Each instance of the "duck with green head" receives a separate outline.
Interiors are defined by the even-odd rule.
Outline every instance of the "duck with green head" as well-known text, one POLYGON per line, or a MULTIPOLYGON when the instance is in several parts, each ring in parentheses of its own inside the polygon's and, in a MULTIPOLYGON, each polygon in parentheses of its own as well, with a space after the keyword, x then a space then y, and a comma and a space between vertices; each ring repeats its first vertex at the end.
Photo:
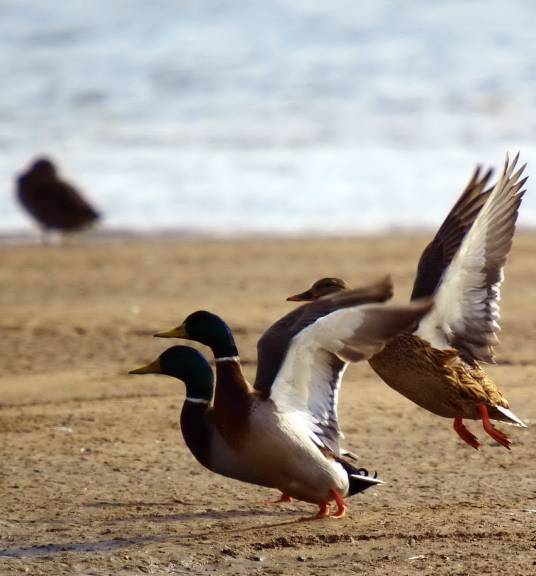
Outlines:
POLYGON ((345 498, 379 482, 376 478, 363 475, 344 459, 339 444, 340 433, 337 415, 337 399, 345 361, 359 361, 380 350, 387 341, 422 317, 433 306, 429 300, 402 306, 364 303, 373 298, 383 301, 393 288, 385 283, 382 295, 371 296, 369 291, 357 290, 305 305, 291 314, 292 322, 271 326, 277 336, 265 340, 271 344, 280 337, 282 346, 261 348, 260 353, 270 356, 272 363, 259 359, 259 366, 271 364, 273 371, 267 379, 257 378, 258 384, 254 389, 244 377, 237 348, 230 328, 220 317, 205 310, 192 313, 177 329, 155 335, 161 337, 187 338, 209 346, 215 356, 217 380, 214 404, 214 420, 219 431, 247 467, 255 470, 271 485, 275 486, 285 495, 319 505, 318 519, 330 515, 330 502, 335 501, 338 508, 332 517, 341 518, 346 512, 345 498))
MULTIPOLYGON (((494 188, 486 188, 489 172, 481 178, 478 170, 433 239, 421 256, 411 299, 434 296, 436 306, 413 330, 397 336, 381 351, 369 359, 370 365, 387 384, 420 406, 435 414, 453 419, 454 429, 465 442, 477 450, 481 444, 465 425, 463 419, 481 419, 486 432, 501 445, 509 449, 511 440, 491 424, 490 419, 521 426, 526 426, 509 408, 509 404, 490 377, 482 369, 480 362, 494 362, 493 346, 498 343, 500 289, 503 278, 503 270, 511 245, 526 178, 520 179, 525 166, 514 172, 518 156, 511 163, 507 160, 502 175, 494 188)), ((348 285, 339 278, 322 278, 305 291, 286 299, 290 301, 315 301, 346 290, 348 285)))
POLYGON ((254 484, 266 486, 266 482, 254 470, 243 466, 241 460, 232 446, 228 444, 215 426, 212 402, 214 391, 214 377, 212 369, 206 359, 199 351, 187 346, 173 346, 165 351, 153 362, 129 372, 129 374, 161 374, 173 377, 183 381, 186 387, 186 395, 181 412, 180 421, 181 430, 186 444, 200 464, 212 471, 231 478, 254 484))
MULTIPOLYGON (((211 471, 229 478, 269 488, 276 488, 269 480, 256 469, 244 464, 242 459, 233 446, 226 441, 215 425, 212 401, 214 390, 214 377, 212 369, 206 359, 199 351, 187 346, 175 346, 166 350, 153 362, 133 370, 128 374, 162 374, 182 380, 186 386, 186 395, 180 417, 180 427, 186 444, 199 463, 211 471)), ((371 477, 365 468, 357 470, 351 466, 347 466, 352 495, 381 482, 376 474, 371 477)), ((283 494, 275 503, 292 501, 288 495, 283 494)))

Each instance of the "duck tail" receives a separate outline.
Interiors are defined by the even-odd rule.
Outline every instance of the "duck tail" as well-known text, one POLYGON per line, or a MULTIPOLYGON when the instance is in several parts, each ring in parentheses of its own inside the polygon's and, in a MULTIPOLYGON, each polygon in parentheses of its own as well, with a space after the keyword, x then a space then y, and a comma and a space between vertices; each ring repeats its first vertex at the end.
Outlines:
POLYGON ((526 424, 510 410, 506 408, 496 405, 495 407, 500 413, 506 417, 506 420, 502 420, 510 424, 515 425, 526 428, 528 424, 526 424))
POLYGON ((378 473, 374 471, 374 475, 370 475, 368 471, 364 468, 356 468, 346 461, 341 459, 338 461, 343 467, 348 475, 349 483, 349 489, 348 496, 352 496, 373 486, 384 483, 385 482, 378 478, 378 473))

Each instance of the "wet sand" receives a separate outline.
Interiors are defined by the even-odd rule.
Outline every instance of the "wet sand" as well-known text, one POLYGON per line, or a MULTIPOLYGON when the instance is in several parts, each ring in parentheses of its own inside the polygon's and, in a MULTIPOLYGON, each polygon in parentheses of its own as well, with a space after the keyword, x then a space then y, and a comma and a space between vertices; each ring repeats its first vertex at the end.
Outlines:
MULTIPOLYGON (((171 343, 150 337, 153 332, 179 324, 193 309, 208 309, 224 316, 234 330, 248 376, 255 375, 255 343, 264 328, 291 308, 284 297, 303 289, 322 275, 340 275, 355 285, 392 273, 398 302, 408 299, 418 257, 429 236, 421 234, 413 236, 332 239, 208 241, 161 239, 90 241, 62 247, 0 246, 1 351, 0 380, 0 574, 334 574, 401 575, 536 574, 536 444, 533 431, 500 425, 514 441, 511 453, 493 442, 478 423, 468 423, 484 444, 479 452, 463 444, 452 430, 452 423, 421 410, 383 384, 365 363, 349 368, 338 407, 346 445, 359 455, 359 465, 378 472, 387 484, 350 499, 348 516, 342 520, 302 521, 316 511, 311 504, 265 505, 259 502, 276 497, 275 492, 218 477, 201 467, 188 452, 177 427, 184 394, 183 383, 162 376, 128 377, 126 371, 150 360, 171 343)), ((506 273, 502 305, 502 339, 497 365, 489 368, 516 413, 530 424, 536 422, 535 365, 536 235, 519 234, 506 273)))

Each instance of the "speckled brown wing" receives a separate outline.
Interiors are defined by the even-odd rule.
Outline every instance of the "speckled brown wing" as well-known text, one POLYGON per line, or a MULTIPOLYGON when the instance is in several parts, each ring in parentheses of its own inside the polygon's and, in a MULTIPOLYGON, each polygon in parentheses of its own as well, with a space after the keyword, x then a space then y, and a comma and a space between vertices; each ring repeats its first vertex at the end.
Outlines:
MULTIPOLYGON (((262 393, 268 393, 283 361, 290 342, 295 335, 319 318, 331 313, 335 310, 368 303, 377 303, 384 302, 393 296, 393 284, 390 276, 386 276, 374 283, 364 287, 339 292, 301 306, 291 311, 266 330, 259 340, 257 346, 257 370, 254 388, 262 393)), ((335 356, 332 360, 333 371, 339 373, 346 364, 335 356)))
POLYGON ((522 425, 521 421, 510 412, 506 413, 500 408, 509 409, 508 403, 494 383, 478 365, 468 365, 460 356, 457 350, 451 349, 440 350, 432 347, 424 340, 415 335, 405 334, 395 338, 380 352, 368 360, 370 365, 389 386, 416 404, 429 411, 440 416, 450 418, 460 417, 474 419, 480 418, 479 403, 488 405, 492 418, 522 425))
POLYGON ((478 165, 464 191, 447 216, 433 239, 423 252, 419 261, 411 298, 412 300, 423 297, 431 296, 435 293, 444 272, 452 260, 467 233, 490 195, 492 188, 486 188, 492 173, 491 168, 482 173, 482 168, 478 165))

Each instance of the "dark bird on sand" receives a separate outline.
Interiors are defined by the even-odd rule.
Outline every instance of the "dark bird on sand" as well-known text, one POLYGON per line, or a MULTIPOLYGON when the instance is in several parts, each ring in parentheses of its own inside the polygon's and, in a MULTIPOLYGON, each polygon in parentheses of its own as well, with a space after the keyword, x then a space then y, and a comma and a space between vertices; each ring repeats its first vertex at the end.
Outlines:
POLYGON ((21 204, 37 221, 43 232, 55 230, 63 233, 78 231, 88 227, 95 223, 100 217, 99 213, 90 205, 72 185, 62 180, 52 162, 46 158, 40 158, 33 163, 29 170, 17 178, 17 195, 21 204))

